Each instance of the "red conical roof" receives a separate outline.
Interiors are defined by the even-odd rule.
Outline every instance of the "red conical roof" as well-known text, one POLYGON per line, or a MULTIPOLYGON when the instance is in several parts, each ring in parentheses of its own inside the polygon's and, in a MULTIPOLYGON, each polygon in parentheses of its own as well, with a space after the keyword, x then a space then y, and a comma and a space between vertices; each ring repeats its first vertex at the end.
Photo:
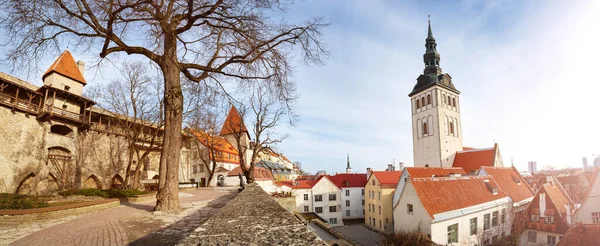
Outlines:
POLYGON ((242 118, 237 110, 234 106, 232 106, 229 112, 225 122, 221 130, 220 135, 222 136, 235 133, 243 132, 247 132, 247 129, 244 124, 242 118))
POLYGON ((58 73, 83 84, 87 84, 81 72, 80 71, 78 66, 70 52, 67 50, 61 54, 43 75, 42 79, 54 72, 58 73))

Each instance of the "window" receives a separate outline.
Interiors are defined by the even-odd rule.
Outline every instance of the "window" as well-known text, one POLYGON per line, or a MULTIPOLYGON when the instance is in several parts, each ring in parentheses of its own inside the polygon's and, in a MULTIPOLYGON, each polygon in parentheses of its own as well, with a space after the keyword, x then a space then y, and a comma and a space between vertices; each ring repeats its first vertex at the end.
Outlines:
POLYGON ((72 136, 73 130, 70 128, 64 125, 52 125, 50 128, 50 132, 52 133, 61 135, 66 136, 72 136))
POLYGON ((453 122, 449 122, 449 134, 452 134, 453 136, 454 132, 454 127, 453 122))
POLYGON ((454 243, 458 243, 458 224, 454 224, 447 227, 448 240, 447 241, 448 244, 454 243))
POLYGON ((528 242, 537 242, 537 232, 535 231, 529 231, 528 234, 528 242))
POLYGON ((322 201, 322 195, 315 195, 315 201, 322 201))
POLYGON ((365 193, 363 188, 361 191, 361 195, 364 196, 364 192, 365 193))
POLYGON ((408 214, 412 214, 413 212, 413 205, 411 204, 407 204, 407 212, 408 214))
POLYGON ((323 208, 321 207, 315 207, 315 212, 318 213, 323 213, 323 208))
POLYGON ((423 125, 423 135, 427 135, 428 133, 428 126, 427 122, 424 122, 423 125))
POLYGON ((545 222, 548 224, 553 224, 554 220, 553 221, 553 216, 546 216, 545 218, 545 222))
POLYGON ((456 103, 455 98, 452 98, 452 106, 455 107, 456 107, 456 103))
POLYGON ((379 191, 378 194, 378 200, 381 200, 381 191, 379 191))
POLYGON ((551 235, 547 236, 547 245, 556 245, 556 237, 554 236, 549 236, 551 235))
POLYGON ((539 221, 539 219, 538 215, 534 214, 532 214, 531 217, 531 221, 535 222, 539 221))
POLYGON ((350 184, 350 181, 346 180, 345 182, 344 180, 344 185, 347 186, 351 185, 350 184))
POLYGON ((70 86, 65 85, 64 88, 65 91, 69 91, 70 90, 70 86))
POLYGON ((337 218, 330 218, 329 222, 331 223, 329 224, 337 224, 337 218))
POLYGON ((365 204, 365 200, 363 198, 362 203, 363 207, 365 204))
POLYGON ((346 210, 346 216, 350 216, 350 210, 346 210))
POLYGON ((193 169, 192 172, 193 174, 197 174, 198 172, 198 165, 193 165, 192 168, 193 169))
POLYGON ((337 211, 337 207, 335 206, 329 206, 329 212, 336 212, 337 211))
POLYGON ((372 180, 372 185, 375 185, 375 180, 372 180))
POLYGON ((345 192, 346 196, 350 196, 350 190, 346 190, 345 192))
POLYGON ((379 227, 381 230, 382 226, 382 222, 383 221, 379 220, 379 227))
POLYGON ((365 210, 363 208, 362 213, 364 217, 365 214, 365 210))
POLYGON ((350 200, 346 200, 346 206, 350 206, 350 200))
POLYGON ((420 101, 418 98, 416 101, 416 106, 418 110, 420 107, 420 101))
POLYGON ((308 195, 309 194, 304 194, 303 197, 306 202, 309 198, 308 195))
POLYGON ((447 101, 450 106, 451 100, 450 95, 449 97, 448 95, 447 100, 447 101))
POLYGON ((336 201, 336 194, 329 194, 329 201, 336 201))
POLYGON ((445 95, 442 95, 444 105, 445 103, 446 105, 446 99, 445 95))
POLYGON ((427 105, 431 104, 431 95, 427 95, 427 105))
POLYGON ((506 223, 506 209, 502 209, 501 219, 501 223, 504 224, 506 223))
POLYGON ((381 206, 378 206, 378 212, 380 216, 381 214, 381 206))
POLYGON ((309 212, 309 206, 304 206, 304 211, 305 213, 309 212))
POLYGON ((470 235, 476 235, 477 233, 477 217, 473 218, 471 218, 470 221, 470 235))
POLYGON ((368 211, 371 212, 371 204, 368 204, 368 211))
POLYGON ((490 229, 490 214, 485 214, 484 217, 484 230, 486 230, 490 229))
POLYGON ((492 226, 497 226, 498 224, 498 215, 499 215, 498 211, 494 211, 492 214, 492 226))
POLYGON ((592 223, 596 223, 594 224, 600 223, 600 212, 592 212, 592 223))

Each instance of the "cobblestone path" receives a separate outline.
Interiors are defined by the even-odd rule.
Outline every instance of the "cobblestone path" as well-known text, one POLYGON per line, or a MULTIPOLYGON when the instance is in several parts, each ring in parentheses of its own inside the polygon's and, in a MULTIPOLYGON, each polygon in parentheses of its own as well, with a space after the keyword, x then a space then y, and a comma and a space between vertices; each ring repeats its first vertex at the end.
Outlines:
POLYGON ((194 230, 216 212, 237 194, 237 190, 227 189, 216 189, 205 188, 201 189, 180 192, 181 212, 176 214, 151 212, 156 201, 138 204, 123 204, 118 207, 90 213, 71 218, 67 217, 52 221, 36 222, 14 228, 4 228, 0 225, 0 245, 25 245, 63 246, 72 245, 126 245, 130 243, 134 245, 157 245, 174 244, 194 230))

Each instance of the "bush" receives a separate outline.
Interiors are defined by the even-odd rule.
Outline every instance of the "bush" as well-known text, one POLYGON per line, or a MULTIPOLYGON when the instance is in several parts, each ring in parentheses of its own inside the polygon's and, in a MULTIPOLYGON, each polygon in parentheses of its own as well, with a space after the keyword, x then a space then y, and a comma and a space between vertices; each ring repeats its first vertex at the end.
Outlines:
POLYGON ((418 232, 400 232, 402 233, 397 233, 393 235, 388 235, 381 241, 379 245, 386 246, 406 246, 431 245, 435 245, 428 236, 422 233, 418 232))
POLYGON ((39 200, 37 197, 33 196, 14 194, 0 193, 0 209, 24 209, 41 208, 49 206, 47 202, 39 200))
POLYGON ((95 196, 107 198, 133 197, 136 196, 150 193, 147 191, 142 191, 134 189, 125 190, 113 189, 104 190, 96 189, 83 189, 79 190, 72 190, 64 191, 58 194, 65 196, 74 195, 95 196))

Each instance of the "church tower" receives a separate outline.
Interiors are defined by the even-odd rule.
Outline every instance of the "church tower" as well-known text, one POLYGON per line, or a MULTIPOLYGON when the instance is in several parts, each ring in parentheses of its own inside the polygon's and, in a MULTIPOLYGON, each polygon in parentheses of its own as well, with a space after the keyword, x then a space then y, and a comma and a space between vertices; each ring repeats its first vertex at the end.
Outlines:
POLYGON ((459 92, 452 83, 452 77, 447 74, 443 74, 440 65, 440 55, 437 51, 437 45, 429 22, 428 33, 425 46, 427 50, 423 56, 425 67, 423 73, 417 78, 417 82, 409 96, 411 100, 411 104, 413 139, 414 167, 451 167, 457 151, 462 151, 462 136, 460 114, 459 92))
POLYGON ((349 152, 347 155, 347 162, 346 173, 352 173, 352 170, 350 166, 349 157, 349 152))

